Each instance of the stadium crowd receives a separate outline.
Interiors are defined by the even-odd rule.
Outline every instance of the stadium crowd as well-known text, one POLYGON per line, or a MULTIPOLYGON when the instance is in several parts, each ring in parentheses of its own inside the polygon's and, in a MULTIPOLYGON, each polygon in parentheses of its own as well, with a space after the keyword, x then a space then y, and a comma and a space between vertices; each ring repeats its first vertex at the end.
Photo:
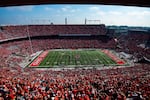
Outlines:
POLYGON ((5 32, 4 36, 5 34, 7 39, 8 36, 9 38, 12 37, 19 37, 28 36, 28 31, 30 35, 31 36, 37 36, 50 35, 67 34, 87 34, 100 35, 104 35, 106 34, 106 30, 105 25, 28 25, 30 26, 24 25, 20 25, 18 26, 0 26, 2 27, 1 30, 2 30, 4 34, 5 32))
POLYGON ((129 35, 122 35, 118 40, 118 42, 120 49, 118 50, 126 52, 133 55, 138 58, 140 58, 144 56, 148 58, 149 60, 150 58, 150 48, 147 44, 148 41, 150 41, 150 37, 149 33, 145 33, 139 32, 141 33, 134 31, 136 32, 132 31, 127 34, 129 35))
POLYGON ((149 65, 135 65, 134 67, 130 67, 111 69, 105 69, 101 70, 95 69, 78 69, 70 70, 72 69, 58 70, 37 70, 33 68, 30 68, 22 69, 19 67, 14 68, 6 67, 0 68, 1 71, 0 76, 0 100, 132 100, 149 100, 150 98, 150 79, 149 75, 150 73, 150 69, 149 65))

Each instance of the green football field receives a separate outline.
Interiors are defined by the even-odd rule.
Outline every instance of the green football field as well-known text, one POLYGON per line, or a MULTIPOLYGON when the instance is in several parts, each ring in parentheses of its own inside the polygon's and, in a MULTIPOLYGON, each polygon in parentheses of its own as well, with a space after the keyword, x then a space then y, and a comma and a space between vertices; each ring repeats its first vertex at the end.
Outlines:
POLYGON ((46 67, 67 66, 65 67, 71 66, 86 65, 84 66, 89 65, 116 65, 116 62, 114 61, 109 57, 105 54, 99 50, 62 50, 58 51, 54 50, 55 51, 49 51, 49 53, 47 55, 37 67, 44 67, 42 68, 46 67))

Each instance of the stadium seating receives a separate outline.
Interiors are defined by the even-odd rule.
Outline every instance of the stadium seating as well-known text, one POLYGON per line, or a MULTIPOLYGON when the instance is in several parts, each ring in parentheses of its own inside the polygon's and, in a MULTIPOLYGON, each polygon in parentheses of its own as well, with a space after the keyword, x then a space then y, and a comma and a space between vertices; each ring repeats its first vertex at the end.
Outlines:
POLYGON ((150 48, 145 47, 141 47, 138 45, 143 44, 145 45, 148 40, 149 42, 150 37, 149 33, 142 33, 134 32, 130 31, 128 35, 124 35, 119 38, 118 41, 119 44, 121 48, 120 47, 120 51, 123 51, 131 54, 135 56, 136 57, 140 58, 144 56, 148 58, 149 59, 150 59, 150 55, 149 57, 150 53, 147 51, 150 51, 150 48))
POLYGON ((65 100, 125 100, 129 99, 136 100, 148 100, 150 97, 149 76, 148 78, 150 68, 149 65, 136 65, 133 67, 129 67, 113 69, 105 69, 101 70, 93 69, 84 69, 68 70, 70 69, 54 71, 52 70, 35 70, 31 68, 27 68, 23 70, 18 67, 14 68, 7 67, 3 68, 0 68, 1 71, 0 76, 0 99, 3 100, 15 100, 13 99, 22 100, 32 99, 35 100, 60 100, 58 99, 65 100))
POLYGON ((30 25, 28 26, 24 25, 20 26, 22 25, 18 26, 3 26, 3 31, 6 33, 11 35, 15 37, 19 37, 28 36, 28 31, 31 37, 32 36, 36 36, 51 35, 66 34, 87 34, 100 35, 104 35, 106 34, 106 30, 105 25, 30 25))

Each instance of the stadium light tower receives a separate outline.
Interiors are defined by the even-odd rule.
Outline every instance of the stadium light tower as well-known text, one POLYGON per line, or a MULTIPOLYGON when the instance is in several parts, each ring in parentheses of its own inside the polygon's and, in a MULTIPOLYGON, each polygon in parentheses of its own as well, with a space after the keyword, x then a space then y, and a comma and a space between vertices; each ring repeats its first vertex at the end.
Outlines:
POLYGON ((27 24, 27 32, 30 45, 31 52, 33 55, 33 49, 31 40, 30 35, 29 29, 27 24))
POLYGON ((65 25, 67 25, 67 18, 65 18, 65 25))
POLYGON ((86 17, 85 20, 85 26, 87 22, 87 21, 86 17))

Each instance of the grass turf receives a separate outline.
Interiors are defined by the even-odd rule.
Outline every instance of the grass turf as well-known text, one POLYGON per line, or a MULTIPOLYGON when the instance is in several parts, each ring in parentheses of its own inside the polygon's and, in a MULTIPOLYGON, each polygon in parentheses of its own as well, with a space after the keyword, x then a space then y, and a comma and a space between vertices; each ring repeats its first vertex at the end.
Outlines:
POLYGON ((62 51, 49 51, 48 55, 45 58, 40 64, 40 65, 36 67, 47 67, 62 66, 77 65, 102 65, 100 64, 109 65, 114 65, 117 63, 114 61, 109 57, 105 54, 103 53, 99 50, 66 50, 62 51))

